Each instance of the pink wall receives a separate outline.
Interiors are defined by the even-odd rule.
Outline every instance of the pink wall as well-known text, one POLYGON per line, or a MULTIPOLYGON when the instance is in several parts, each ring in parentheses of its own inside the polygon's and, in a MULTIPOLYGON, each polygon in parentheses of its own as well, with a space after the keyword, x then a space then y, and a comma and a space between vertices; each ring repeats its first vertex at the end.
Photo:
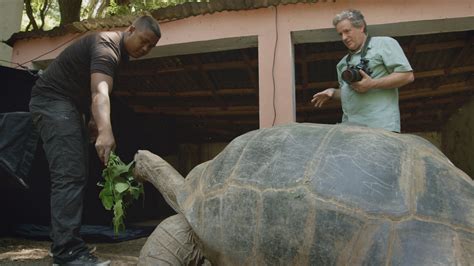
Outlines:
MULTIPOLYGON (((434 0, 401 1, 359 0, 339 0, 310 4, 298 4, 258 9, 259 10, 223 12, 193 17, 175 21, 162 23, 163 38, 154 50, 159 51, 171 46, 180 44, 201 45, 208 42, 207 49, 212 49, 212 40, 245 36, 258 36, 259 84, 259 107, 260 127, 266 127, 295 121, 295 104, 293 43, 292 32, 302 32, 308 36, 319 30, 332 29, 332 19, 334 15, 345 9, 354 8, 361 10, 364 14, 369 25, 386 25, 393 32, 396 23, 406 22, 415 24, 424 21, 439 20, 435 27, 425 29, 420 27, 420 33, 431 31, 436 31, 436 27, 447 27, 453 30, 465 30, 474 28, 474 5, 472 0, 458 0, 454 1, 434 0), (466 23, 460 24, 459 18, 466 23)), ((74 35, 60 36, 62 37, 25 40, 18 41, 15 45, 13 51, 12 61, 22 63, 53 49, 76 36, 74 35)), ((38 61, 54 59, 67 45, 38 59, 38 61)), ((317 37, 313 41, 322 41, 334 40, 338 38, 335 32, 326 39, 317 37)), ((399 29, 399 33, 403 34, 404 29, 399 29)))

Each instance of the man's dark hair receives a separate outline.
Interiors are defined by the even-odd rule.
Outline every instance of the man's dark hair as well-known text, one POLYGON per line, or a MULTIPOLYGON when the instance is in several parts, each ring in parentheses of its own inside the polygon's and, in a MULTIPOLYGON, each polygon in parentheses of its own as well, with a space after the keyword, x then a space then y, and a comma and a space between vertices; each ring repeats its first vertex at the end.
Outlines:
POLYGON ((145 30, 149 30, 153 32, 158 38, 161 38, 161 33, 159 25, 157 21, 152 17, 147 15, 145 15, 138 18, 134 21, 132 25, 137 29, 141 31, 145 30))
POLYGON ((333 25, 336 26, 340 22, 346 19, 350 21, 351 25, 357 28, 360 28, 364 26, 364 33, 367 33, 367 27, 363 14, 358 10, 351 9, 343 11, 335 16, 333 20, 333 25))

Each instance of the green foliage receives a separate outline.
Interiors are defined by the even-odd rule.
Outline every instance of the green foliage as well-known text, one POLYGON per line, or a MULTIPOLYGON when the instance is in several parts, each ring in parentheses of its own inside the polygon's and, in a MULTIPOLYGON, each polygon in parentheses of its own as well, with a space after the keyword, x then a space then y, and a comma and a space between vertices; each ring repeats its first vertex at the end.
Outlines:
POLYGON ((103 187, 99 194, 99 198, 101 199, 103 205, 106 210, 113 210, 114 216, 112 221, 114 226, 114 230, 115 234, 125 230, 125 225, 123 221, 125 216, 125 208, 131 204, 132 200, 136 200, 144 193, 143 184, 135 180, 132 174, 133 174, 134 162, 127 164, 123 163, 117 155, 112 151, 107 164, 107 167, 103 170, 102 175, 104 179, 104 183, 99 183, 96 185, 103 187))
MULTIPOLYGON (((100 18, 117 15, 127 15, 136 13, 140 13, 170 6, 182 4, 189 2, 208 2, 212 0, 82 0, 80 15, 81 20, 91 18, 100 18)), ((21 29, 24 31, 31 30, 37 28, 45 30, 49 30, 61 24, 61 17, 58 0, 25 0, 25 9, 23 13, 22 25, 21 29)))
POLYGON ((25 6, 23 12, 21 29, 22 31, 35 29, 35 24, 38 29, 48 30, 51 29, 59 24, 60 18, 59 6, 57 0, 47 0, 49 1, 41 0, 30 0, 25 2, 25 6), (29 14, 31 18, 27 15, 28 9, 31 13, 29 14), (33 18, 34 21, 30 20, 33 18))
POLYGON ((111 16, 112 15, 126 15, 140 12, 144 12, 161 8, 183 4, 189 2, 208 2, 211 0, 133 0, 125 1, 129 4, 120 4, 120 2, 125 2, 123 1, 115 0, 111 0, 110 5, 107 11, 107 15, 111 16))

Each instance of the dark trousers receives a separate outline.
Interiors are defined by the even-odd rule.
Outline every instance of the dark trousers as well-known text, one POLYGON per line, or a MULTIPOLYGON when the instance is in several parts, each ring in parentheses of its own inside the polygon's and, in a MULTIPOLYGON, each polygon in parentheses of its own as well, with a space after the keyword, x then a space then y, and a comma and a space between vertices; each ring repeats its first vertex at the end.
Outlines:
POLYGON ((83 208, 83 202, 88 172, 88 135, 83 116, 77 109, 73 103, 66 99, 62 100, 39 96, 32 96, 30 103, 30 109, 35 127, 39 133, 43 142, 43 146, 49 165, 51 184, 51 231, 50 236, 53 242, 51 249, 56 263, 63 263, 74 259, 86 250, 85 244, 79 234, 81 224, 83 208))

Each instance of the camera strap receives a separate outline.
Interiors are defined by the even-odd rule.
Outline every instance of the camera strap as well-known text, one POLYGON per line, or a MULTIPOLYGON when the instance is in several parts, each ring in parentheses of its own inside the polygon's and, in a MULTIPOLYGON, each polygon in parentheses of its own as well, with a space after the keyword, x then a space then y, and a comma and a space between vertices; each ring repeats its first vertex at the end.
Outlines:
MULTIPOLYGON (((364 44, 363 49, 362 47, 361 59, 365 59, 365 57, 367 52, 368 46, 371 38, 368 34, 364 44)), ((349 67, 349 63, 352 57, 352 54, 350 53, 349 52, 346 58, 346 66, 349 67)))

